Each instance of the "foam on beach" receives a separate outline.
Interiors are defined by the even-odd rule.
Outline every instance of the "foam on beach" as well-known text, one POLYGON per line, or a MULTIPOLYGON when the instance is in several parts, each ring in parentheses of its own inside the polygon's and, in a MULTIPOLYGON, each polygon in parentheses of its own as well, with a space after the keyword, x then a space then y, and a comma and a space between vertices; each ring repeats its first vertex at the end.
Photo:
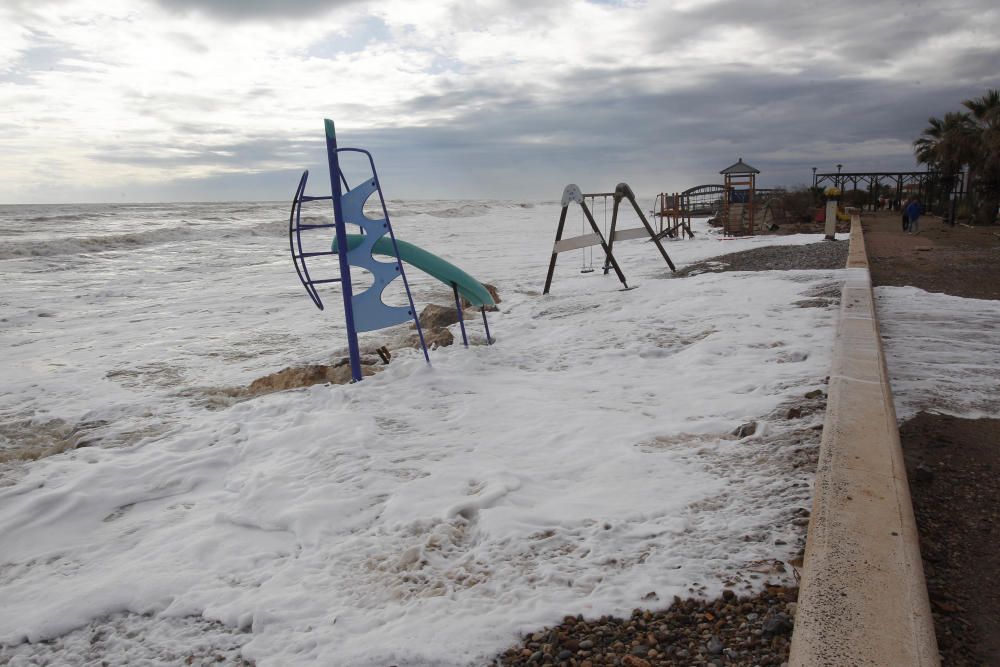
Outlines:
MULTIPOLYGON (((786 415, 827 373, 835 309, 795 305, 839 279, 839 270, 719 273, 672 280, 655 251, 643 242, 621 243, 615 250, 634 290, 620 292, 615 277, 581 273, 568 256, 558 269, 552 295, 539 297, 559 207, 462 204, 455 209, 487 208, 475 217, 429 214, 446 209, 435 201, 422 213, 394 218, 397 235, 432 250, 498 287, 504 302, 490 320, 497 345, 437 349, 428 368, 417 351, 401 351, 384 371, 357 385, 311 386, 208 411, 189 391, 203 386, 241 386, 284 367, 328 361, 343 346, 336 307, 319 314, 299 291, 279 233, 246 234, 240 243, 221 243, 217 232, 257 229, 284 208, 260 206, 227 222, 225 212, 207 205, 198 238, 112 250, 68 264, 64 272, 37 274, 27 258, 4 260, 14 280, 2 335, 12 355, 0 402, 5 419, 102 420, 110 448, 97 443, 27 465, 0 492, 0 641, 30 655, 29 641, 63 637, 99 619, 202 617, 250 635, 241 651, 260 664, 464 664, 496 653, 524 630, 574 615, 622 614, 694 590, 710 595, 737 581, 752 588, 754 567, 795 558, 805 529, 794 520, 809 504, 811 471, 801 463, 823 414, 786 415), (144 427, 151 434, 125 443, 111 437, 144 427), (46 317, 39 317, 38 291, 47 293, 46 317), (756 422, 753 435, 733 436, 747 422, 756 422)), ((817 236, 758 237, 721 243, 701 223, 697 240, 666 244, 679 266, 738 249, 819 241, 817 236)), ((418 303, 448 298, 447 292, 414 272, 411 278, 418 303)), ((769 579, 791 578, 775 566, 769 579)))

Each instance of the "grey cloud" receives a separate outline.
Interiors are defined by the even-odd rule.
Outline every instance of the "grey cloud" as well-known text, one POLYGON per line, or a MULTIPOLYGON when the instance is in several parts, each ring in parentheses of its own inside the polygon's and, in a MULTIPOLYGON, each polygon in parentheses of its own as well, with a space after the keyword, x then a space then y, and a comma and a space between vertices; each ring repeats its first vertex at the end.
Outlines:
MULTIPOLYGON (((836 54, 858 71, 890 62, 915 48, 927 48, 930 39, 977 23, 994 11, 992 0, 961 0, 949 4, 946 13, 940 4, 907 0, 873 3, 868 0, 846 0, 832 4, 813 2, 792 7, 784 0, 760 0, 750 3, 739 0, 726 0, 685 12, 678 12, 663 6, 652 21, 656 28, 636 35, 651 52, 673 51, 680 54, 691 40, 702 40, 726 30, 750 27, 777 48, 801 47, 805 58, 836 54)), ((719 54, 730 56, 735 63, 740 61, 739 51, 726 51, 720 46, 719 54)))
MULTIPOLYGON (((928 115, 938 115, 981 90, 958 83, 937 87, 840 76, 821 67, 796 75, 779 75, 736 65, 705 74, 698 85, 672 89, 666 72, 660 90, 642 90, 620 82, 642 79, 648 72, 634 68, 575 71, 561 86, 586 93, 547 103, 538 103, 531 89, 500 89, 481 84, 465 89, 458 80, 439 94, 421 96, 413 107, 425 111, 462 109, 448 124, 429 127, 397 127, 341 133, 341 145, 367 148, 374 153, 389 197, 469 197, 487 195, 531 199, 554 198, 566 182, 577 181, 586 188, 608 187, 624 179, 638 192, 650 193, 718 180, 717 171, 741 156, 762 170, 762 185, 792 185, 809 181, 811 165, 826 169, 841 161, 850 169, 912 169, 911 156, 873 158, 810 154, 815 143, 858 145, 868 141, 895 141, 907 145, 925 124, 928 115), (765 158, 776 152, 787 157, 765 158)), ((94 152, 93 158, 116 163, 175 167, 196 165, 248 171, 245 182, 255 198, 286 198, 300 169, 310 168, 314 188, 327 183, 320 111, 314 128, 295 128, 294 137, 315 136, 314 140, 254 136, 222 143, 210 141, 232 128, 191 125, 176 125, 175 134, 206 138, 175 146, 178 152, 164 153, 158 143, 105 146, 94 152), (270 182, 253 173, 273 173, 270 182)), ((240 181, 236 174, 221 180, 227 193, 240 181)), ((203 188, 192 186, 200 199, 206 197, 203 188)))
MULTIPOLYGON (((90 152, 89 157, 98 161, 109 163, 167 168, 201 166, 228 167, 244 167, 251 171, 259 170, 261 165, 285 162, 292 164, 307 157, 315 147, 312 142, 305 142, 279 137, 248 137, 242 140, 221 143, 188 141, 171 145, 169 150, 165 150, 163 144, 155 141, 108 144, 96 147, 90 152)), ((314 144, 321 145, 322 141, 318 140, 314 144)))
POLYGON ((85 55, 73 47, 46 34, 33 31, 31 45, 19 53, 17 60, 4 71, 0 71, 0 81, 8 81, 20 84, 32 84, 37 73, 56 70, 61 71, 81 71, 83 68, 76 64, 68 63, 72 59, 85 59, 85 55))
POLYGON ((201 113, 212 113, 225 107, 229 103, 222 98, 205 95, 187 94, 147 93, 136 89, 128 89, 122 92, 122 99, 135 108, 137 114, 164 119, 169 119, 172 113, 178 110, 195 111, 201 113))
POLYGON ((506 0, 486 6, 473 2, 454 2, 450 8, 450 23, 459 29, 466 30, 484 29, 497 19, 515 19, 531 26, 535 29, 549 27, 557 24, 562 20, 563 10, 569 3, 565 0, 550 2, 539 2, 535 0, 506 0))
POLYGON ((210 50, 208 46, 201 41, 189 34, 180 32, 167 33, 167 37, 187 50, 191 51, 198 54, 205 54, 210 50))
POLYGON ((874 159, 833 154, 809 155, 809 147, 818 142, 859 146, 868 141, 908 143, 922 128, 929 114, 941 114, 944 99, 953 104, 977 91, 956 85, 951 87, 889 86, 884 82, 858 78, 831 78, 821 72, 812 72, 817 82, 809 86, 794 76, 742 70, 723 71, 706 78, 700 88, 616 96, 613 89, 597 87, 607 77, 602 73, 593 85, 596 94, 574 99, 572 104, 539 105, 516 99, 470 111, 444 128, 397 128, 356 134, 349 139, 385 154, 391 163, 387 173, 404 172, 411 181, 432 187, 415 163, 422 160, 450 174, 461 172, 464 185, 471 187, 474 173, 479 175, 481 187, 514 192, 521 190, 539 198, 574 180, 601 184, 629 180, 637 190, 651 192, 669 186, 664 181, 670 172, 671 188, 717 180, 717 171, 741 155, 763 170, 762 181, 771 185, 791 185, 808 181, 817 158, 845 162, 853 168, 914 169, 910 155, 874 159), (802 157, 770 160, 760 157, 777 151, 802 157), (506 169, 515 164, 521 184, 506 169))
POLYGON ((421 95, 409 101, 406 106, 414 111, 445 111, 480 103, 499 103, 509 96, 508 92, 477 85, 469 88, 457 86, 443 93, 421 95))
MULTIPOLYGON (((824 170, 841 161, 850 169, 913 169, 911 156, 873 158, 809 154, 815 142, 854 145, 869 141, 897 141, 906 145, 922 128, 928 115, 940 113, 979 90, 956 85, 945 88, 911 85, 891 85, 870 79, 835 77, 823 70, 808 71, 806 83, 798 77, 732 67, 705 76, 700 86, 638 93, 619 89, 613 84, 630 72, 575 72, 573 81, 593 94, 547 104, 536 103, 529 90, 495 90, 481 86, 469 92, 473 99, 490 103, 472 105, 446 125, 341 132, 341 145, 367 148, 373 152, 389 197, 468 197, 488 195, 528 199, 555 198, 567 182, 578 182, 585 188, 609 187, 624 179, 638 192, 650 193, 718 180, 717 171, 741 156, 762 170, 763 185, 792 185, 809 181, 812 165, 824 170), (788 157, 768 159, 776 151, 788 157)), ((256 136, 223 144, 208 142, 176 146, 182 153, 163 155, 157 144, 105 147, 93 156, 107 161, 168 167, 202 165, 270 172, 276 164, 285 165, 268 188, 254 187, 256 198, 282 198, 292 191, 286 175, 309 167, 314 187, 325 190, 325 155, 319 113, 315 128, 295 128, 300 138, 315 130, 315 139, 306 140, 256 136)), ((419 102, 424 109, 454 108, 456 91, 446 91, 438 96, 426 95, 419 102)))
POLYGON ((253 200, 284 202, 276 207, 274 220, 287 220, 288 210, 285 203, 290 200, 301 173, 297 168, 263 173, 224 173, 196 179, 181 178, 157 184, 139 183, 124 183, 101 188, 89 188, 85 191, 80 191, 77 196, 84 196, 90 201, 121 202, 210 201, 248 201, 248 192, 254 193, 253 200))
MULTIPOLYGON (((652 54, 672 49, 682 54, 685 43, 737 26, 753 26, 775 47, 793 46, 804 54, 795 75, 741 63, 739 53, 729 54, 729 65, 657 69, 643 62, 574 69, 559 77, 540 72, 546 81, 502 87, 455 72, 440 81, 437 89, 414 98, 402 110, 450 117, 450 121, 429 127, 396 126, 342 133, 341 144, 373 151, 389 198, 499 196, 523 199, 554 199, 568 181, 579 182, 585 189, 611 187, 622 179, 644 194, 718 181, 718 171, 740 156, 761 169, 762 185, 792 185, 809 181, 812 165, 826 170, 841 161, 847 169, 912 169, 912 155, 865 157, 859 148, 867 142, 890 142, 906 147, 925 125, 927 117, 958 108, 960 101, 999 85, 1000 42, 972 44, 943 53, 916 81, 874 78, 871 67, 892 62, 909 48, 927 48, 928 38, 973 25, 991 3, 960 2, 944 16, 937 4, 899 4, 877 4, 853 0, 792 10, 776 0, 751 3, 726 1, 682 15, 664 8, 656 21, 635 35, 652 54), (810 58, 809 49, 830 49, 840 60, 810 58), (815 149, 826 145, 844 145, 844 154, 815 149)), ((175 134, 191 138, 168 155, 155 142, 97 147, 92 157, 114 163, 175 167, 196 165, 248 172, 171 184, 170 197, 184 190, 192 198, 232 198, 242 182, 244 196, 280 200, 290 195, 301 168, 313 170, 312 185, 319 191, 327 181, 320 109, 314 127, 290 129, 288 136, 254 136, 218 142, 234 129, 190 124, 174 125, 175 134), (212 183, 219 188, 219 196, 210 196, 212 183)), ((270 10, 251 3, 182 0, 168 4, 230 18, 266 18, 270 10)), ((168 121, 176 107, 212 111, 215 101, 195 96, 154 99, 136 96, 131 100, 168 121)), ((513 0, 503 8, 539 26, 559 22, 561 8, 513 0)), ((466 5, 455 9, 457 20, 472 26, 489 20, 486 10, 466 5)), ((288 12, 301 14, 350 3, 298 0, 288 12)), ((360 103, 352 109, 338 104, 341 113, 362 117, 367 109, 360 103)), ((263 87, 253 94, 270 95, 263 87)))
POLYGON ((184 12, 197 11, 213 17, 229 20, 283 19, 300 20, 338 8, 359 3, 363 0, 284 0, 278 3, 271 0, 155 0, 167 10, 184 12))

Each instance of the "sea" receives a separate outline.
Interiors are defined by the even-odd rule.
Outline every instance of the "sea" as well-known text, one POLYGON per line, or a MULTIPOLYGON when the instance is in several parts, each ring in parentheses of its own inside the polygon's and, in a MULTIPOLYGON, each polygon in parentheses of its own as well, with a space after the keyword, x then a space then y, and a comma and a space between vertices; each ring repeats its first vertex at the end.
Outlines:
MULTIPOLYGON (((0 206, 0 268, 5 286, 0 294, 0 343, 5 351, 0 396, 0 458, 16 456, 14 450, 44 453, 87 444, 111 445, 133 443, 161 432, 178 420, 191 403, 226 405, 225 391, 290 365, 328 361, 345 346, 340 295, 334 288, 324 292, 326 311, 316 310, 296 276, 289 254, 289 204, 285 202, 196 203, 0 206)), ((419 242, 495 281, 504 271, 503 225, 491 235, 483 223, 499 218, 518 226, 518 235, 538 232, 534 282, 541 280, 544 239, 554 233, 554 221, 532 220, 536 204, 487 201, 390 202, 390 217, 398 237, 419 242)), ((418 300, 450 299, 439 285, 413 271, 409 277, 418 300)), ((333 220, 329 202, 317 202, 304 209, 303 222, 322 223, 333 220)), ((311 266, 314 278, 338 276, 335 261, 325 266, 317 259, 311 266)), ((328 249, 331 233, 327 230, 306 237, 314 249, 328 249)), ((396 285, 384 295, 390 304, 405 304, 405 295, 396 285)), ((365 276, 355 277, 357 290, 365 287, 365 276)))

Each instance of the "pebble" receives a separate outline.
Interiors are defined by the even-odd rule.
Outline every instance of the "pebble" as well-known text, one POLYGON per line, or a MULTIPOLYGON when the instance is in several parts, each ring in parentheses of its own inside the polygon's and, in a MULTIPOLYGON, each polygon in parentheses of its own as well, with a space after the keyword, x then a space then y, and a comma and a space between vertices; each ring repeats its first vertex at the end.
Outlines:
POLYGON ((797 588, 765 585, 764 591, 752 596, 740 596, 727 588, 718 599, 710 600, 674 598, 668 607, 656 611, 634 610, 630 618, 603 617, 592 619, 568 616, 561 625, 527 634, 523 644, 511 648, 495 658, 493 665, 507 667, 534 667, 544 664, 586 667, 629 667, 698 665, 735 666, 776 666, 787 662, 797 593, 797 588))
POLYGON ((777 613, 765 620, 762 628, 764 632, 774 634, 780 634, 790 632, 793 626, 791 618, 784 613, 777 613))
POLYGON ((843 269, 846 265, 849 242, 845 241, 824 242, 795 246, 771 246, 743 251, 715 257, 686 267, 674 275, 680 277, 708 272, 816 269, 843 269))

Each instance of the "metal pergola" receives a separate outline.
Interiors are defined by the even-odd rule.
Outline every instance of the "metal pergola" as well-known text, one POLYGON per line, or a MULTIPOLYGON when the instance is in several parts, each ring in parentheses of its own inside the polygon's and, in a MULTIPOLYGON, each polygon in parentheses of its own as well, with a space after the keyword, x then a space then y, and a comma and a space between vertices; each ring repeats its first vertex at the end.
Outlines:
POLYGON ((939 171, 885 172, 838 172, 813 173, 813 187, 817 188, 826 185, 832 185, 844 192, 848 190, 860 190, 869 192, 869 204, 874 206, 884 186, 889 186, 893 192, 893 199, 902 200, 904 196, 915 195, 926 202, 936 199, 959 201, 965 196, 964 186, 965 180, 963 171, 952 174, 939 171), (952 187, 950 191, 942 191, 941 186, 951 180, 952 187))

